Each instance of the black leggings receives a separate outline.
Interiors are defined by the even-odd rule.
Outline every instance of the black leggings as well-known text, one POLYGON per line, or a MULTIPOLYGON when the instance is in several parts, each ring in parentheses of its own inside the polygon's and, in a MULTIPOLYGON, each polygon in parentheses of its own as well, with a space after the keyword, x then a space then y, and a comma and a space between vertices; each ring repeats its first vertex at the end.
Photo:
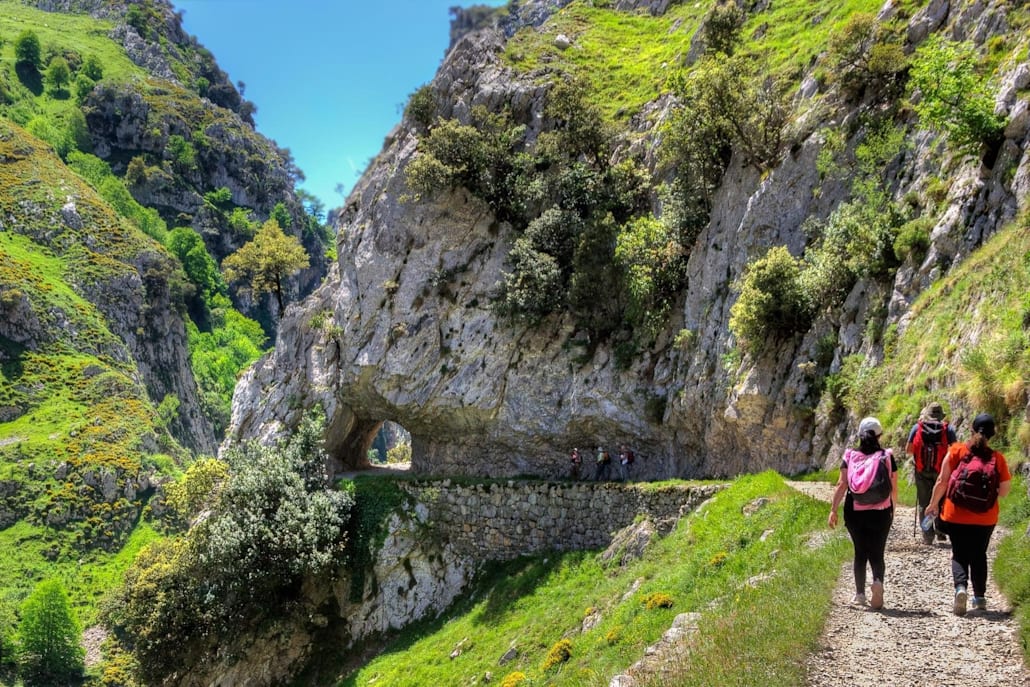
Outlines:
POLYGON ((884 581, 885 571, 885 550, 887 540, 893 519, 893 507, 880 510, 871 510, 855 511, 845 507, 844 512, 845 524, 854 545, 854 562, 853 566, 856 592, 865 593, 866 565, 870 566, 874 580, 884 581))
POLYGON ((985 597, 988 570, 987 549, 995 525, 980 525, 949 523, 947 525, 947 532, 951 540, 952 550, 952 567, 953 581, 956 586, 972 584, 973 596, 985 597))

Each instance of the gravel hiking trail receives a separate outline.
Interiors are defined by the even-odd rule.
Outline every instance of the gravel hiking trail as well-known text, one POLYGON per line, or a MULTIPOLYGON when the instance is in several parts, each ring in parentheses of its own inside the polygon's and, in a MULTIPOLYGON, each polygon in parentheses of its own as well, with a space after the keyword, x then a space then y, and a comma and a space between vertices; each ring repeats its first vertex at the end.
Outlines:
MULTIPOLYGON (((1030 687, 1030 672, 1024 664, 1019 644, 1017 623, 1008 604, 993 582, 996 544, 1004 533, 996 528, 989 551, 988 610, 984 612, 969 611, 963 618, 952 614, 953 588, 950 569, 950 545, 945 541, 926 546, 913 530, 914 507, 898 507, 887 544, 884 607, 878 611, 851 605, 854 589, 851 559, 843 565, 834 594, 832 608, 817 649, 807 659, 808 687, 930 687, 953 686, 988 687, 1030 687)), ((791 487, 829 503, 834 486, 823 483, 790 482, 791 487)), ((842 519, 838 529, 846 535, 842 519)))

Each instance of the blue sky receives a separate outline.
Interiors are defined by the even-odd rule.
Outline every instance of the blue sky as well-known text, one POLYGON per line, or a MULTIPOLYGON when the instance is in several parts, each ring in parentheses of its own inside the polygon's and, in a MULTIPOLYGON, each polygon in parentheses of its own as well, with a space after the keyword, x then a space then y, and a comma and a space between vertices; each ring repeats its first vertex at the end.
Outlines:
MULTIPOLYGON (((449 42, 450 6, 475 4, 460 0, 172 0, 175 8, 184 12, 183 27, 211 51, 232 82, 245 82, 245 97, 258 105, 255 117, 258 131, 290 150, 307 180, 300 186, 320 198, 328 208, 341 206, 344 198, 333 189, 341 183, 348 193, 371 159, 380 151, 385 136, 400 119, 400 111, 412 91, 433 78, 449 42)), ((477 4, 504 5, 507 0, 483 0, 477 4)))

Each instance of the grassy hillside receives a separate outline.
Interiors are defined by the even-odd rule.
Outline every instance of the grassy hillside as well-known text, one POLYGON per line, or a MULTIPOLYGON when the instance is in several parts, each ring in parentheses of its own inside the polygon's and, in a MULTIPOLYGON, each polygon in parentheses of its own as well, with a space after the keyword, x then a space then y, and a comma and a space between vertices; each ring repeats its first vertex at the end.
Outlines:
POLYGON ((320 244, 328 236, 295 194, 288 164, 275 144, 253 131, 250 110, 204 48, 178 34, 170 7, 146 0, 105 21, 85 15, 42 11, 18 0, 0 0, 0 493, 0 666, 12 660, 11 643, 19 605, 40 580, 58 578, 80 623, 95 623, 101 597, 117 584, 140 548, 168 532, 152 505, 162 483, 176 478, 193 459, 185 426, 223 428, 237 373, 259 355, 267 340, 259 324, 236 311, 217 261, 250 238, 276 206, 282 224, 320 244), (129 22, 174 74, 177 84, 160 78, 130 59, 120 41, 129 22), (212 186, 209 166, 234 175, 238 159, 252 179, 247 196, 212 186), (113 110, 118 117, 141 113, 141 138, 116 139, 130 129, 103 111, 101 94, 124 99, 113 110), (201 210, 193 216, 146 203, 169 196, 193 199, 201 210), (27 31, 39 42, 39 63, 18 62, 19 41, 27 31), (187 410, 182 399, 159 389, 188 389, 199 384, 200 403, 187 410), (51 64, 66 62, 70 77, 61 85, 48 76, 51 64), (138 156, 144 185, 126 178, 127 163, 138 156), (189 355, 192 373, 168 364, 189 355), (134 140, 153 149, 131 150, 134 140), (112 151, 104 161, 91 153, 112 151))
MULTIPOLYGON (((0 119, 0 214, 17 220, 0 233, 0 301, 6 318, 23 322, 30 336, 20 341, 0 335, 0 405, 4 412, 0 428, 0 477, 5 485, 3 501, 6 520, 0 534, 0 546, 11 553, 0 561, 0 587, 5 598, 17 601, 42 577, 61 574, 90 618, 93 604, 110 579, 98 584, 90 567, 106 568, 131 537, 150 536, 135 531, 146 497, 129 486, 142 474, 173 464, 157 445, 181 452, 162 426, 156 407, 149 398, 124 342, 112 332, 107 316, 82 294, 112 294, 111 284, 131 283, 137 274, 131 262, 150 252, 161 256, 170 270, 172 262, 159 246, 117 214, 51 152, 46 144, 0 119), (77 229, 57 219, 69 196, 74 198, 83 225, 77 229), (102 494, 105 475, 116 488, 117 494, 102 494), (100 235, 106 240, 98 244, 90 238, 100 235)), ((123 295, 138 295, 130 287, 123 295)))
POLYGON ((842 535, 815 536, 825 525, 825 506, 795 492, 773 473, 740 478, 652 546, 640 560, 604 565, 597 552, 561 554, 495 566, 465 599, 439 619, 410 628, 389 643, 383 653, 337 684, 345 686, 388 684, 395 687, 437 684, 471 684, 491 672, 495 683, 513 685, 607 685, 612 676, 638 660, 681 613, 698 613, 699 634, 688 642, 689 653, 674 660, 678 685, 744 684, 740 671, 764 665, 763 685, 797 685, 802 678, 802 658, 815 644, 839 569, 848 548, 842 535), (512 648, 516 657, 499 668, 498 660, 512 648))

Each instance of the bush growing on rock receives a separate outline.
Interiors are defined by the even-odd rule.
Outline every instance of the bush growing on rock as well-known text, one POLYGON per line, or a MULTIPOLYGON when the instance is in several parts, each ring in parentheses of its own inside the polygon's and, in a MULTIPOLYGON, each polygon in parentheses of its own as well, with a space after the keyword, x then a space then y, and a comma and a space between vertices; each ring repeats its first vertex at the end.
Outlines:
MULTIPOLYGON (((332 489, 324 451, 319 443, 325 419, 320 412, 306 417, 294 436, 272 448, 251 444, 233 447, 227 454, 230 471, 208 515, 184 536, 146 547, 126 574, 125 583, 106 607, 108 621, 124 635, 139 661, 147 682, 158 681, 181 665, 184 655, 207 652, 209 640, 228 644, 267 618, 282 616, 297 598, 304 577, 320 574, 342 561, 353 497, 332 489)), ((218 475, 204 468, 203 481, 218 480, 218 475)))
POLYGON ((807 329, 811 323, 814 313, 811 302, 802 281, 801 261, 793 257, 784 246, 772 247, 764 257, 750 264, 746 269, 738 288, 740 292, 737 302, 731 308, 729 327, 745 349, 753 353, 758 352, 765 341, 771 338, 785 338, 807 329))

